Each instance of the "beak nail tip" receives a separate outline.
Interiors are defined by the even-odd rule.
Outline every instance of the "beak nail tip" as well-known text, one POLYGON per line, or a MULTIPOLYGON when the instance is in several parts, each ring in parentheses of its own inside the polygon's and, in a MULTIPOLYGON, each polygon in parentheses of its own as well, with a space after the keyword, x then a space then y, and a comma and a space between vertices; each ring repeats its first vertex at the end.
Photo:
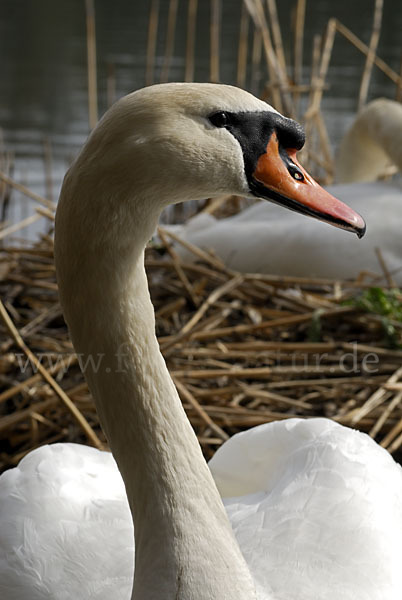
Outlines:
POLYGON ((362 226, 362 228, 358 230, 357 235, 360 240, 365 234, 366 232, 366 228, 365 224, 363 228, 362 226))

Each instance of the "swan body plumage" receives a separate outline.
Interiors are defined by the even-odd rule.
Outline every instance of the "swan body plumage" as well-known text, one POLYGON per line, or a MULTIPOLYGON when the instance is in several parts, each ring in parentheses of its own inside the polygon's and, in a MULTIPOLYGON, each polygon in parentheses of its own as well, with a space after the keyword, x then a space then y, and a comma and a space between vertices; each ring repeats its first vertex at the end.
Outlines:
POLYGON ((231 87, 208 84, 166 84, 140 90, 118 101, 100 121, 66 175, 56 215, 55 256, 60 299, 75 349, 87 365, 85 375, 113 455, 67 443, 35 450, 0 478, 0 593, 5 600, 47 599, 190 600, 285 600, 335 600, 340 594, 347 600, 398 600, 402 587, 398 560, 401 553, 401 468, 369 437, 325 420, 291 421, 258 427, 235 437, 222 447, 208 468, 161 354, 155 334, 155 320, 144 267, 144 246, 153 233, 162 209, 168 204, 227 192, 263 197, 363 236, 365 225, 360 216, 317 185, 294 156, 305 140, 300 127, 248 93, 231 87))
POLYGON ((41 447, 27 455, 17 467, 2 474, 0 480, 0 597, 4 600, 44 600, 45 598, 63 600, 91 598, 101 600, 113 598, 125 600, 130 598, 133 576, 133 527, 123 481, 111 454, 80 444, 64 443, 41 447))
MULTIPOLYGON (((300 277, 311 277, 354 279, 363 271, 374 275, 371 279, 375 285, 387 284, 375 248, 380 249, 384 261, 396 284, 402 285, 402 240, 401 231, 402 187, 397 183, 374 182, 355 184, 340 184, 329 186, 328 190, 365 217, 368 226, 366 235, 361 241, 350 236, 346 240, 341 231, 327 225, 323 226, 317 235, 315 222, 305 218, 301 224, 299 215, 285 212, 282 208, 263 202, 259 202, 230 217, 218 219, 208 213, 200 213, 183 225, 167 226, 182 239, 205 250, 211 250, 231 269, 251 273, 262 273, 300 277)), ((196 256, 177 242, 174 247, 184 262, 194 261, 196 256)))
MULTIPOLYGON (((318 232, 313 221, 305 218, 301 224, 296 215, 285 213, 281 207, 262 202, 245 209, 237 215, 223 219, 217 219, 207 213, 201 213, 183 225, 173 226, 173 230, 183 239, 205 250, 213 250, 229 268, 243 272, 252 272, 299 276, 354 279, 362 272, 378 275, 372 279, 374 284, 385 284, 384 274, 378 258, 378 248, 386 266, 397 285, 402 285, 402 239, 400 234, 402 227, 402 182, 399 176, 393 181, 375 181, 392 162, 402 171, 402 104, 387 99, 378 99, 369 103, 359 114, 351 127, 342 140, 337 161, 337 179, 340 183, 327 187, 329 191, 364 216, 368 226, 365 238, 361 242, 350 236, 346 240, 339 230, 325 226, 318 232)), ((193 261, 195 255, 176 243, 176 250, 185 261, 193 261)))
MULTIPOLYGON (((257 585, 259 599, 287 599, 297 590, 299 600, 333 600, 341 597, 346 599, 399 600, 402 587, 399 559, 402 549, 402 472, 389 455, 365 434, 345 428, 326 419, 289 420, 259 426, 234 436, 219 449, 209 464, 241 549, 257 585)), ((133 526, 123 482, 112 455, 86 446, 66 443, 42 447, 32 452, 14 469, 3 474, 0 479, 0 521, 2 525, 0 543, 0 597, 6 600, 22 600, 29 589, 32 600, 82 598, 127 600, 130 596, 133 574, 133 526)))

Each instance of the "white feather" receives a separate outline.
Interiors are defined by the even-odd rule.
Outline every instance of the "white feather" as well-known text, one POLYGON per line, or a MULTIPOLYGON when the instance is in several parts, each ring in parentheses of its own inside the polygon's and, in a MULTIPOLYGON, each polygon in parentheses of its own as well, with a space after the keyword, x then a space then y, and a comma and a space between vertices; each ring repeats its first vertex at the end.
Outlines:
MULTIPOLYGON (((302 420, 291 419, 256 427, 234 436, 219 449, 209 465, 220 492, 237 539, 256 582, 260 599, 287 600, 297 588, 299 600, 357 600, 401 600, 402 572, 399 566, 402 549, 402 471, 389 454, 366 435, 323 419, 302 420)), ((133 576, 133 528, 123 482, 111 454, 77 444, 56 444, 33 451, 15 468, 0 476, 0 597, 5 600, 22 600, 29 589, 32 600, 65 599, 129 600, 133 576)))

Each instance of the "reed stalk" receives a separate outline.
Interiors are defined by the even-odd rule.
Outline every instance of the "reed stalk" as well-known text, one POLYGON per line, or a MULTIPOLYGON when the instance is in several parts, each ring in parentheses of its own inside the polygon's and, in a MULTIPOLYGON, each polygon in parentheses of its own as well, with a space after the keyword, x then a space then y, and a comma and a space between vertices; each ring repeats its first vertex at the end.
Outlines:
POLYGON ((245 88, 247 75, 248 40, 249 26, 249 18, 247 8, 243 2, 241 12, 239 39, 237 63, 237 85, 242 88, 245 88))
POLYGON ((210 0, 210 8, 211 12, 210 23, 210 81, 217 83, 220 79, 220 26, 221 4, 221 0, 210 0))
MULTIPOLYGON (((353 45, 361 52, 367 56, 370 54, 370 48, 365 44, 349 29, 339 21, 335 18, 336 30, 348 40, 353 45)), ((373 61, 376 66, 393 82, 398 85, 402 85, 402 76, 396 72, 394 70, 375 54, 373 57, 373 61)))
POLYGON ((17 190, 26 196, 32 199, 42 205, 51 210, 55 210, 56 206, 54 203, 29 189, 26 186, 15 181, 5 173, 0 171, 0 179, 4 182, 9 186, 17 190))
MULTIPOLYGON (((254 22, 255 27, 259 30, 265 55, 269 77, 269 89, 272 102, 277 110, 283 114, 284 109, 278 83, 279 83, 278 71, 276 57, 275 59, 270 33, 266 21, 263 6, 261 0, 255 0, 254 9, 250 14, 254 22)), ((248 3, 245 4, 248 8, 248 3)))
POLYGON ((86 0, 86 17, 87 39, 87 60, 88 82, 88 103, 89 125, 90 129, 94 128, 98 120, 98 105, 97 82, 96 36, 95 19, 95 5, 94 0, 86 0))
MULTIPOLYGON (((296 9, 295 26, 294 53, 294 60, 293 77, 295 85, 296 86, 300 85, 302 81, 303 57, 304 27, 305 20, 306 0, 298 0, 296 9)), ((296 88, 293 96, 296 118, 298 115, 298 108, 300 97, 300 95, 296 88)))
POLYGON ((323 49, 315 87, 312 96, 311 103, 305 115, 305 119, 309 118, 319 111, 323 93, 325 80, 327 74, 331 56, 336 32, 336 26, 337 24, 335 19, 331 18, 328 22, 323 43, 323 49))
POLYGON ((269 86, 275 108, 287 116, 293 116, 294 113, 292 99, 290 93, 287 91, 288 87, 287 74, 283 69, 281 64, 277 58, 273 46, 271 37, 267 23, 263 6, 262 0, 254 0, 256 10, 250 13, 254 21, 255 26, 261 30, 264 51, 266 59, 270 79, 269 86))
MULTIPOLYGON (((387 390, 383 388, 380 388, 373 393, 365 402, 359 409, 355 410, 351 420, 352 425, 356 425, 363 417, 367 415, 371 412, 377 407, 381 405, 384 399, 387 394, 387 390)), ((398 382, 402 376, 402 367, 399 367, 387 380, 387 384, 398 382)))
POLYGON ((358 101, 358 110, 361 110, 367 100, 369 85, 379 40, 381 28, 383 9, 383 0, 375 0, 375 6, 372 31, 369 46, 369 51, 366 57, 365 67, 363 73, 360 86, 358 101))
POLYGON ((100 449, 104 449, 104 446, 88 422, 49 372, 41 363, 28 347, 20 335, 0 299, 0 316, 10 334, 13 338, 17 346, 21 349, 45 380, 51 387, 73 416, 86 435, 91 444, 100 449))
POLYGON ((252 52, 252 60, 251 77, 250 88, 252 93, 258 96, 260 92, 261 72, 262 45, 262 38, 261 29, 254 27, 253 39, 252 52))
POLYGON ((185 81, 190 82, 194 81, 195 65, 195 50, 196 28, 196 23, 198 0, 189 0, 188 5, 187 26, 186 49, 185 81))
POLYGON ((145 82, 147 86, 154 84, 155 70, 155 61, 157 37, 158 32, 159 10, 159 0, 152 0, 150 10, 148 26, 147 53, 146 62, 146 69, 145 82))
POLYGON ((301 160, 305 161, 308 166, 313 154, 314 141, 316 137, 313 127, 314 122, 310 111, 315 93, 315 91, 319 86, 319 71, 321 52, 322 39, 320 35, 316 34, 313 39, 313 46, 311 63, 309 96, 307 108, 304 118, 304 124, 306 135, 306 143, 301 152, 301 160))
POLYGON ((321 152, 322 152, 324 160, 326 175, 322 183, 327 185, 332 182, 333 176, 333 166, 334 162, 332 152, 331 145, 328 133, 323 116, 321 111, 317 111, 313 117, 316 126, 320 143, 321 152))
POLYGON ((272 35, 273 46, 276 57, 279 65, 285 75, 287 71, 286 59, 284 54, 282 36, 278 18, 276 0, 266 0, 268 13, 272 35))
POLYGON ((6 237, 31 225, 40 219, 42 215, 35 213, 18 222, 2 228, 0 228, 0 242, 6 237))
POLYGON ((399 406, 402 401, 402 392, 398 392, 392 400, 377 419, 375 423, 369 432, 369 435, 374 438, 382 428, 384 424, 390 417, 393 411, 399 406))
POLYGON ((163 83, 167 82, 169 79, 169 74, 170 66, 174 50, 175 37, 177 17, 178 0, 170 0, 169 5, 167 28, 166 44, 165 49, 165 54, 163 64, 161 71, 160 82, 163 83))

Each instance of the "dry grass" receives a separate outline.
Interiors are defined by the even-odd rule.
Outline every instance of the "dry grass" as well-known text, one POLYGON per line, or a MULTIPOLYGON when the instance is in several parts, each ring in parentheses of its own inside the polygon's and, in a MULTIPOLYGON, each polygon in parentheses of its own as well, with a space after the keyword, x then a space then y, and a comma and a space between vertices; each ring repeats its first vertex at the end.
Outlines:
MULTIPOLYGON (((397 452, 402 443, 402 351, 388 348, 385 343, 383 323, 378 314, 367 312, 344 302, 363 292, 366 286, 358 282, 329 281, 236 273, 227 269, 217 258, 194 248, 199 263, 182 264, 170 247, 169 233, 164 231, 159 246, 147 249, 146 262, 150 288, 157 319, 157 332, 161 347, 185 408, 207 457, 229 436, 240 430, 273 420, 293 417, 328 416, 339 422, 368 432, 392 452, 397 452)), ((32 247, 5 249, 0 256, 1 291, 8 317, 0 310, 0 469, 12 466, 28 451, 44 443, 59 441, 76 441, 98 445, 105 444, 93 403, 71 345, 58 301, 51 237, 46 236, 32 247)), ((402 323, 395 321, 396 340, 401 338, 402 323)))

